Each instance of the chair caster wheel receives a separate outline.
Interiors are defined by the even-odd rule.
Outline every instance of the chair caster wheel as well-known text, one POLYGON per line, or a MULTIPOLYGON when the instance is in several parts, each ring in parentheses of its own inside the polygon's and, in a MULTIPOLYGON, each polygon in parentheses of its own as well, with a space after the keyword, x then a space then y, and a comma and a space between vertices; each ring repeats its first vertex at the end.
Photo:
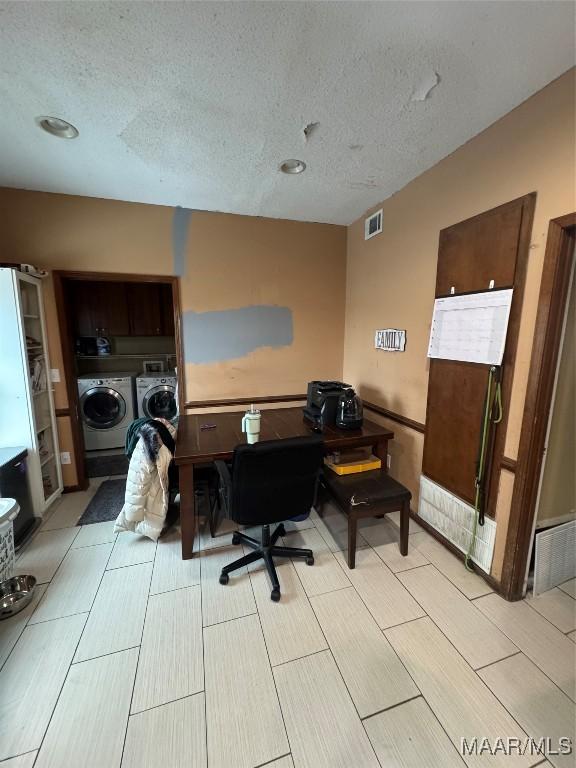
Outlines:
POLYGON ((232 543, 233 545, 237 545, 241 543, 241 540, 238 534, 239 533, 234 532, 232 536, 232 543))
POLYGON ((278 589, 273 589, 271 592, 271 600, 275 602, 279 602, 281 595, 280 590, 278 589))
POLYGON ((306 564, 310 566, 314 565, 314 558, 313 556, 311 557, 306 558, 306 564))
POLYGON ((225 573, 222 573, 219 578, 219 583, 223 585, 224 585, 228 584, 229 580, 229 575, 225 573))

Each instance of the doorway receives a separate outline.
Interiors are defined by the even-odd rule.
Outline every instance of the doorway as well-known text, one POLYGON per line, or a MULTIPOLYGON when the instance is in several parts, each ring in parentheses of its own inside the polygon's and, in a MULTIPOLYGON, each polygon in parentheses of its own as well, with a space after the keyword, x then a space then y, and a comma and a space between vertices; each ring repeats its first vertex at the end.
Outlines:
POLYGON ((546 591, 576 576, 576 553, 574 544, 576 536, 576 488, 574 474, 576 463, 576 397, 575 374, 576 325, 575 252, 572 257, 572 264, 565 315, 559 346, 559 356, 553 390, 551 407, 545 443, 540 483, 535 510, 530 562, 526 579, 526 588, 532 588, 535 595, 546 591))
POLYGON ((77 476, 79 489, 86 489, 90 478, 126 474, 127 464, 124 449, 128 427, 136 417, 174 419, 182 405, 183 396, 179 290, 177 277, 58 271, 54 273, 54 283, 77 476))
POLYGON ((524 594, 537 512, 537 502, 554 393, 568 302, 576 237, 576 212, 550 221, 540 291, 527 391, 521 431, 515 480, 508 527, 501 584, 504 597, 510 600, 520 600, 524 594))

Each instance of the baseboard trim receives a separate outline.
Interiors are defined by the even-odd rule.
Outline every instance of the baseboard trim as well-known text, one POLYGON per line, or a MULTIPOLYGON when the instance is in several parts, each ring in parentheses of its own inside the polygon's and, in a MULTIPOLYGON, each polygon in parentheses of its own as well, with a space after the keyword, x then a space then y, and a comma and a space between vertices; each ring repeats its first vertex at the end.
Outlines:
POLYGON ((63 488, 62 493, 64 494, 76 492, 83 490, 84 490, 80 485, 76 484, 77 485, 65 486, 63 488))

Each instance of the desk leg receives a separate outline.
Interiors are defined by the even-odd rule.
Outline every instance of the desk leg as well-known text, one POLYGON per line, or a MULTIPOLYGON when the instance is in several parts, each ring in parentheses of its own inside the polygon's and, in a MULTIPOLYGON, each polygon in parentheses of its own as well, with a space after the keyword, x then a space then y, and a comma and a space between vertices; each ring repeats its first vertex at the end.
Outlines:
POLYGON ((377 457, 381 459, 382 464, 382 468, 387 474, 388 470, 387 460, 388 450, 388 440, 384 439, 375 444, 374 449, 374 453, 377 457))
POLYGON ((187 464, 179 466, 180 506, 180 516, 182 543, 182 560, 192 559, 193 554, 193 548, 197 522, 196 517, 196 510, 194 490, 194 471, 193 464, 187 464))

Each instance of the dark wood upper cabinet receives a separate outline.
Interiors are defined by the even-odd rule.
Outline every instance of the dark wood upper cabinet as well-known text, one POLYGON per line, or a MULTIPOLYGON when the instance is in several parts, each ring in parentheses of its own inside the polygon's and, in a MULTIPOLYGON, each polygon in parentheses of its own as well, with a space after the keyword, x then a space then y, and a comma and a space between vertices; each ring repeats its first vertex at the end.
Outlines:
POLYGON ((127 284, 128 307, 130 323, 130 334, 137 336, 174 336, 174 314, 171 284, 139 283, 127 284))
POLYGON ((74 281, 71 290, 72 304, 74 308, 75 321, 73 325, 77 336, 95 336, 99 335, 116 336, 124 336, 130 333, 126 288, 125 283, 109 282, 94 282, 74 281))
POLYGON ((127 289, 130 335, 141 336, 163 336, 160 285, 152 283, 129 283, 127 289))
POLYGON ((174 309, 172 291, 172 284, 162 284, 159 286, 160 290, 162 329, 163 335, 169 336, 173 336, 175 332, 174 319, 174 309))
POLYGON ((174 336, 174 315, 171 284, 149 283, 135 283, 87 281, 70 281, 69 290, 70 305, 73 309, 72 328, 76 336, 169 336, 174 336))

